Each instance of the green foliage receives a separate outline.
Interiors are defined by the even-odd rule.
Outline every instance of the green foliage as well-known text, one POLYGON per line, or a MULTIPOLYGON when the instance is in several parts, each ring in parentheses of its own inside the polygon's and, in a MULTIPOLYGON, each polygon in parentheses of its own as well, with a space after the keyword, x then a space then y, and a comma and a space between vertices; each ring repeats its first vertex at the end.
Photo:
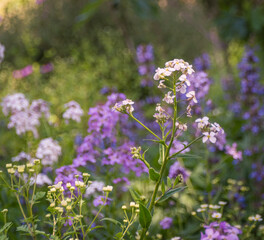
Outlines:
POLYGON ((148 229, 151 223, 152 219, 151 213, 149 211, 141 202, 139 205, 140 214, 139 212, 139 222, 143 229, 148 229))

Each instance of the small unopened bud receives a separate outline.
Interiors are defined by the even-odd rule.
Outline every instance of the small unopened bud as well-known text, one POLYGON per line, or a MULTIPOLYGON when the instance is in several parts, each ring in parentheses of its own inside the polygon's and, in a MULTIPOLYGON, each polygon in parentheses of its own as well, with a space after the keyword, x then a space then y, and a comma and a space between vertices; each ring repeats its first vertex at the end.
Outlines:
POLYGON ((45 217, 48 218, 52 215, 50 214, 46 214, 45 217))
POLYGON ((8 211, 8 209, 3 209, 1 212, 4 214, 6 214, 8 211))
POLYGON ((10 163, 8 164, 6 164, 6 168, 11 168, 12 166, 12 164, 10 163))
POLYGON ((61 200, 61 204, 63 207, 67 206, 67 202, 68 201, 64 200, 62 202, 61 200))
POLYGON ((55 202, 52 202, 50 205, 50 207, 55 207, 55 202))
POLYGON ((50 189, 50 192, 54 193, 55 191, 56 193, 56 187, 55 189, 54 187, 50 189))
POLYGON ((90 174, 86 173, 83 173, 83 177, 90 177, 90 174))
POLYGON ((40 164, 40 160, 39 159, 35 159, 34 162, 35 165, 39 165, 40 164))
POLYGON ((127 209, 126 205, 123 205, 122 208, 122 210, 126 210, 127 209))
POLYGON ((15 173, 15 169, 13 168, 9 168, 8 171, 8 173, 12 175, 13 174, 15 173))
POLYGON ((72 208, 69 204, 66 208, 67 211, 70 211, 72 208))
POLYGON ((70 188, 71 187, 71 183, 67 183, 66 186, 68 188, 70 188))
POLYGON ((104 186, 102 190, 105 192, 111 192, 113 190, 113 186, 109 186, 109 185, 105 187, 104 186))
POLYGON ((32 163, 28 163, 25 165, 29 168, 33 167, 33 164, 32 163))
POLYGON ((136 205, 136 203, 134 202, 130 202, 130 207, 135 207, 136 205))

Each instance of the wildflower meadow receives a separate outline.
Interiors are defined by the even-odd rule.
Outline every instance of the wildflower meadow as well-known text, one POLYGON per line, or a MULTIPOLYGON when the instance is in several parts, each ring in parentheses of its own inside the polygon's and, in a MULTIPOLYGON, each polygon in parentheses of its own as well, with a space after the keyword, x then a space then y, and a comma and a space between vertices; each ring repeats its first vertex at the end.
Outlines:
POLYGON ((262 1, 148 0, 117 1, 113 0, 6 0, 0 2, 0 226, 0 240, 14 239, 95 240, 264 240, 264 161, 264 80, 264 10, 262 1))

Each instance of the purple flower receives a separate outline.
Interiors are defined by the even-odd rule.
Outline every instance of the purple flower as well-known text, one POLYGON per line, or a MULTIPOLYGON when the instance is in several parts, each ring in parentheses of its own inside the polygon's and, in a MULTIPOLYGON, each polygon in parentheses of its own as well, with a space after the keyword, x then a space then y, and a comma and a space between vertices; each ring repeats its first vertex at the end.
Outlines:
POLYGON ((171 228, 173 223, 173 219, 169 217, 165 217, 164 219, 160 221, 160 225, 162 228, 163 229, 167 229, 171 228))
MULTIPOLYGON (((53 71, 54 67, 52 63, 50 63, 40 66, 40 73, 45 74, 50 72, 53 71)), ((37 0, 37 1, 41 2, 37 4, 39 4, 45 1, 46 0, 37 0)))
POLYGON ((190 175, 185 168, 181 166, 181 165, 177 160, 170 168, 169 173, 169 177, 171 178, 175 178, 179 175, 182 175, 184 183, 188 179, 190 175))
POLYGON ((111 199, 109 198, 107 198, 107 200, 104 204, 105 198, 105 196, 99 195, 101 196, 97 196, 93 201, 93 205, 96 207, 100 205, 109 205, 111 203, 111 199))
POLYGON ((83 179, 82 178, 82 175, 80 171, 79 171, 72 165, 65 165, 67 166, 63 166, 57 169, 56 170, 56 177, 54 183, 56 184, 61 181, 62 181, 62 185, 66 191, 67 187, 66 186, 67 183, 71 183, 72 186, 75 186, 76 177, 74 176, 79 175, 79 180, 83 179))
POLYGON ((194 62, 193 65, 194 63, 194 68, 198 71, 205 71, 209 69, 211 64, 209 55, 206 53, 203 54, 199 57, 195 58, 194 62))

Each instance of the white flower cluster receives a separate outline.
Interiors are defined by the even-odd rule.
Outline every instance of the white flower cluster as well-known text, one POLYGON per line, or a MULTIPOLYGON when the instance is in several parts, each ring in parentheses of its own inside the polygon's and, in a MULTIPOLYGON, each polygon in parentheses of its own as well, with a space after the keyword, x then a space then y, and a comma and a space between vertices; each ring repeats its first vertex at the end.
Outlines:
POLYGON ((47 119, 50 116, 48 103, 41 99, 35 100, 29 106, 29 102, 26 98, 23 93, 16 93, 14 94, 6 96, 1 103, 2 110, 5 116, 11 115, 10 117, 10 121, 8 124, 8 128, 15 128, 18 135, 21 135, 28 131, 32 132, 35 138, 38 138, 37 126, 41 125, 40 124, 39 119, 43 113, 47 119))
MULTIPOLYGON (((36 184, 40 186, 44 186, 45 184, 50 185, 52 184, 52 182, 50 178, 45 174, 41 173, 40 172, 37 176, 36 181, 36 184)), ((33 179, 32 179, 33 183, 35 180, 33 179)))
POLYGON ((224 132, 224 131, 220 126, 219 124, 215 122, 216 123, 211 123, 209 122, 209 118, 205 116, 206 117, 196 119, 195 122, 198 123, 198 128, 202 130, 204 135, 202 141, 203 139, 203 143, 207 142, 208 140, 212 143, 215 143, 217 139, 216 137, 219 132, 225 133, 224 132))
POLYGON ((2 62, 4 58, 5 46, 0 43, 0 65, 1 63, 2 62))
POLYGON ((29 104, 29 101, 25 98, 24 94, 20 93, 14 93, 16 94, 6 96, 1 103, 2 109, 3 112, 6 117, 9 113, 14 114, 14 113, 22 111, 28 108, 29 104))
POLYGON ((30 161, 31 160, 31 156, 28 154, 22 151, 23 152, 20 152, 17 156, 13 157, 12 156, 12 161, 15 162, 19 161, 24 160, 30 161))
MULTIPOLYGON (((176 97, 176 92, 183 94, 185 94, 187 103, 189 101, 186 111, 188 117, 191 117, 191 107, 193 103, 198 103, 195 95, 195 91, 191 91, 187 92, 187 88, 192 85, 188 79, 188 75, 191 75, 194 71, 191 65, 187 62, 181 59, 175 59, 165 63, 165 68, 157 68, 153 79, 159 81, 158 89, 159 88, 163 89, 168 88, 174 91, 168 91, 162 100, 168 104, 174 104, 176 97), (173 76, 173 81, 168 78, 169 76, 173 76), (174 86, 168 86, 172 84, 174 86)), ((158 113, 153 116, 157 119, 158 113)))
POLYGON ((262 215, 256 214, 255 216, 251 216, 247 219, 249 219, 249 221, 259 222, 263 220, 261 216, 262 215))
POLYGON ((93 181, 88 187, 86 191, 85 196, 87 197, 94 194, 97 191, 102 192, 105 184, 104 183, 104 182, 97 181, 93 181))
POLYGON ((160 106, 162 105, 158 103, 156 106, 156 111, 158 112, 153 115, 153 116, 156 120, 157 123, 161 123, 161 124, 166 122, 167 121, 169 117, 166 113, 165 110, 160 106))
POLYGON ((67 110, 63 113, 63 117, 66 121, 67 124, 68 122, 68 120, 72 119, 73 121, 80 122, 81 120, 81 116, 83 116, 83 111, 79 104, 75 101, 70 101, 64 105, 66 109, 67 110))
POLYGON ((43 165, 48 165, 50 166, 59 161, 58 160, 58 159, 61 154, 61 148, 58 143, 58 142, 54 140, 51 138, 47 138, 40 141, 36 154, 36 157, 42 160, 43 161, 41 161, 43 165))
POLYGON ((119 112, 128 114, 132 114, 133 110, 134 112, 134 108, 133 106, 134 102, 132 100, 128 99, 124 100, 122 102, 116 103, 114 107, 113 108, 114 111, 118 111, 119 112))

